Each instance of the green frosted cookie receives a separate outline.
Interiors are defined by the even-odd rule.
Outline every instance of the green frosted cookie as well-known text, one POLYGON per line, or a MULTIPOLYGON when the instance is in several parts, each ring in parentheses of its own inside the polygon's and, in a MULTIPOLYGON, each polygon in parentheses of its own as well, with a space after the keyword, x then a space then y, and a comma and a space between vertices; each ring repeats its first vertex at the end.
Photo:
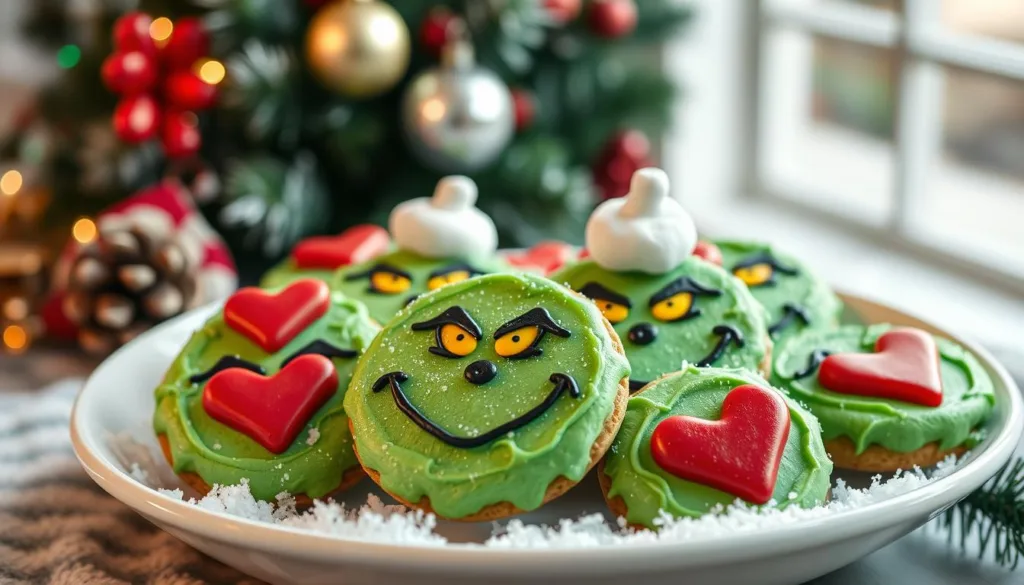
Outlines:
POLYGON ((193 334, 156 389, 155 431, 163 441, 175 472, 190 480, 196 476, 208 487, 214 484, 233 485, 247 478, 253 496, 268 501, 282 492, 316 499, 353 483, 360 474, 342 401, 359 353, 367 347, 378 330, 362 305, 330 291, 324 282, 303 279, 274 294, 244 288, 228 300, 224 309, 193 334))
POLYGON ((679 370, 685 364, 759 369, 766 362, 771 346, 768 336, 765 311, 754 299, 745 286, 722 269, 692 255, 674 269, 661 274, 609 271, 590 259, 569 265, 550 277, 567 285, 593 300, 621 337, 632 369, 630 386, 633 392, 663 374, 679 370))
POLYGON ((344 404, 350 417, 360 463, 385 491, 411 506, 432 510, 442 517, 466 520, 494 519, 538 507, 580 481, 608 447, 621 419, 629 367, 617 342, 594 305, 552 281, 533 275, 496 274, 477 277, 428 293, 397 314, 374 341, 357 367, 344 404))
POLYGON ((663 377, 630 398, 624 422, 599 472, 604 492, 612 511, 634 525, 656 528, 655 520, 663 513, 673 517, 697 517, 740 499, 750 504, 811 507, 825 502, 829 488, 832 465, 826 455, 816 418, 752 372, 737 369, 691 368, 663 377))
POLYGON ((715 241, 722 254, 723 266, 749 287, 755 299, 765 307, 769 314, 769 332, 774 340, 778 342, 809 328, 830 328, 838 324, 843 307, 841 302, 824 281, 796 259, 775 249, 770 245, 757 242, 715 241))
MULTIPOLYGON (((927 461, 910 461, 926 465, 942 458, 944 453, 970 442, 974 431, 991 413, 994 402, 993 386, 989 376, 974 356, 957 344, 916 329, 899 328, 886 324, 866 326, 850 325, 827 331, 808 331, 787 341, 777 351, 773 366, 772 381, 814 413, 820 419, 826 444, 832 452, 832 440, 843 439, 852 443, 850 457, 867 456, 876 459, 880 448, 892 453, 914 453, 932 443, 937 443, 937 450, 931 450, 927 461)), ((851 462, 843 467, 882 468, 887 466, 851 462)))

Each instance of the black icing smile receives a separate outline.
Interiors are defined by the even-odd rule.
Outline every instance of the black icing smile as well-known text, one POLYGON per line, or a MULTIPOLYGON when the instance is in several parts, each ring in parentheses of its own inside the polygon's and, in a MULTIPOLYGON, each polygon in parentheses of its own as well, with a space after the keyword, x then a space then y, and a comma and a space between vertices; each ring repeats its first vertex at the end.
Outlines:
POLYGON ((538 418, 556 403, 562 394, 567 392, 572 398, 578 398, 582 395, 576 382, 569 374, 553 373, 549 379, 555 386, 542 402, 520 416, 476 437, 461 437, 454 435, 431 420, 413 405, 403 391, 402 383, 410 379, 408 375, 400 371, 385 373, 373 384, 372 389, 375 393, 389 387, 397 408, 419 427, 436 438, 453 447, 460 448, 472 448, 481 446, 525 426, 538 418))
POLYGON ((773 337, 788 327, 798 322, 805 326, 810 325, 810 318, 806 309, 798 305, 790 303, 786 303, 783 307, 783 314, 778 321, 777 321, 768 328, 768 333, 773 337))
MULTIPOLYGON (((205 371, 189 376, 189 383, 196 384, 205 382, 221 371, 234 368, 244 369, 265 376, 266 370, 260 365, 244 359, 236 355, 224 355, 215 364, 205 371)), ((339 348, 323 340, 315 340, 290 355, 281 363, 280 368, 284 368, 293 360, 303 355, 312 354, 321 355, 330 359, 339 358, 351 358, 359 356, 357 351, 339 348)))
MULTIPOLYGON (((708 367, 712 365, 729 349, 730 345, 734 345, 739 348, 743 347, 745 343, 744 337, 740 331, 731 325, 719 324, 712 329, 713 334, 719 336, 719 340, 709 354, 694 364, 698 367, 708 367)), ((629 389, 631 393, 639 390, 649 383, 648 381, 629 379, 629 389)))

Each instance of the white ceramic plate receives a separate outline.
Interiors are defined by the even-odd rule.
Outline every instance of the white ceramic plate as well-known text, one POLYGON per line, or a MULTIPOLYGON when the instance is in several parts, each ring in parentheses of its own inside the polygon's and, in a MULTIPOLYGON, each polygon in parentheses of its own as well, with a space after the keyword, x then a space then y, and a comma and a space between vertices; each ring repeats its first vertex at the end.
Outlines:
MULTIPOLYGON (((273 583, 485 583, 496 585, 506 582, 616 584, 627 582, 704 584, 741 583, 749 585, 799 583, 842 567, 903 536, 982 484, 1008 460, 1022 432, 1022 400, 1010 376, 985 350, 909 316, 867 300, 845 296, 850 309, 865 322, 889 322, 920 327, 955 340, 973 350, 994 379, 997 405, 985 440, 953 474, 909 493, 853 510, 762 531, 691 542, 576 549, 504 550, 450 546, 439 548, 361 542, 260 523, 207 511, 158 493, 130 477, 111 435, 148 426, 154 408, 153 389, 190 333, 216 308, 204 307, 151 330, 110 357, 91 376, 76 403, 70 428, 76 454, 89 474, 106 491, 189 545, 242 571, 273 583)), ((522 519, 527 522, 555 524, 561 518, 605 510, 593 476, 565 496, 522 519)), ((437 530, 451 541, 483 540, 491 533, 491 524, 442 523, 437 530)), ((350 498, 351 502, 364 502, 368 482, 350 498)))

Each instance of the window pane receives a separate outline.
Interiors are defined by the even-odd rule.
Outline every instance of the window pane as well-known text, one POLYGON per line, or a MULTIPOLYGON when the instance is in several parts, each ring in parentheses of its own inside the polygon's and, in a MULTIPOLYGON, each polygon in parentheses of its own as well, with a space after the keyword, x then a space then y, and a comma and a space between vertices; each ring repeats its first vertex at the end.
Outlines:
POLYGON ((928 239, 956 247, 959 251, 1007 265, 1015 263, 1024 271, 1024 230, 1021 226, 1024 219, 1024 83, 957 69, 947 69, 945 73, 943 149, 933 162, 918 223, 914 228, 928 239))
POLYGON ((1011 41, 1024 42, 1024 3, 1020 0, 942 0, 942 21, 945 27, 957 33, 994 38, 1011 41))
POLYGON ((763 82, 765 97, 763 116, 765 121, 763 150, 765 181, 769 192, 873 224, 888 222, 892 209, 893 155, 892 136, 895 86, 899 66, 892 51, 831 40, 813 38, 791 31, 777 31, 770 35, 763 82))

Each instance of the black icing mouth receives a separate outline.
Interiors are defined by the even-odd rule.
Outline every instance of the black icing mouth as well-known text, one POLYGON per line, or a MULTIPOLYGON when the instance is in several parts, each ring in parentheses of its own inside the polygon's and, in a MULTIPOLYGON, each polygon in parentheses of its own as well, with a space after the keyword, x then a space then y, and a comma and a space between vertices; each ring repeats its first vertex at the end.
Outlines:
MULTIPOLYGON (((234 368, 242 369, 265 376, 267 371, 262 366, 235 355, 224 355, 215 364, 205 371, 189 376, 189 383, 196 384, 205 382, 221 371, 234 368)), ((359 356, 357 351, 337 347, 324 340, 316 340, 300 348, 281 363, 280 368, 282 369, 295 359, 303 355, 312 354, 321 355, 330 359, 341 358, 351 358, 359 356)))
POLYGON ((696 367, 708 367, 714 364, 733 343, 738 348, 744 347, 745 341, 741 332, 733 326, 723 324, 719 324, 712 329, 712 333, 719 336, 719 340, 709 354, 696 363, 696 367))
POLYGON ((793 380, 798 380, 810 376, 816 372, 825 359, 831 355, 831 352, 821 349, 817 349, 812 352, 809 357, 807 366, 803 369, 793 373, 793 380))
POLYGON ((783 307, 783 314, 778 321, 771 325, 768 329, 768 333, 773 337, 788 327, 798 322, 805 326, 810 325, 810 318, 806 309, 796 304, 786 303, 783 307))
POLYGON ((401 384, 410 378, 401 370, 383 374, 372 386, 373 393, 380 392, 386 387, 390 388, 392 396, 399 410, 423 430, 445 443, 456 448, 472 448, 484 445, 526 425, 538 418, 554 405, 562 394, 568 392, 571 397, 579 399, 581 392, 576 382, 569 374, 559 373, 552 373, 549 379, 555 386, 542 402, 520 416, 476 437, 457 437, 429 419, 412 404, 404 393, 401 384))
POLYGON ((630 379, 629 382, 629 389, 630 393, 634 393, 638 391, 648 384, 649 382, 645 381, 630 379))

